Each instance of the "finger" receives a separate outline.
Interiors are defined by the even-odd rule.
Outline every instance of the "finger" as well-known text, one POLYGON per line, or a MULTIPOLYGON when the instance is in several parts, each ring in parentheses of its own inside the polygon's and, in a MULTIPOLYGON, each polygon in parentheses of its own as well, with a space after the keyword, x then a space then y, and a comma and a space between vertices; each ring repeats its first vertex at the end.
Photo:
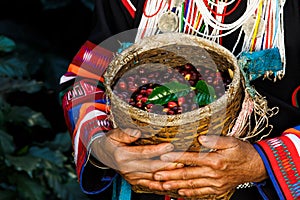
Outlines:
POLYGON ((172 144, 168 143, 160 143, 162 144, 154 145, 132 146, 125 146, 118 149, 115 154, 116 154, 116 157, 118 157, 125 161, 126 160, 148 159, 151 158, 156 157, 169 152, 173 150, 174 148, 174 146, 172 144))
POLYGON ((180 168, 182 168, 184 165, 180 163, 166 162, 165 162, 158 160, 134 160, 136 161, 128 162, 127 161, 126 165, 122 165, 122 167, 120 170, 124 173, 144 172, 155 172, 159 170, 172 170, 180 168))
POLYGON ((160 191, 164 191, 163 186, 162 188, 162 183, 158 181, 147 180, 145 179, 142 179, 134 181, 131 183, 134 185, 138 185, 143 187, 148 188, 151 190, 160 191))
POLYGON ((154 180, 153 177, 153 173, 140 172, 136 172, 126 173, 125 174, 122 172, 119 173, 122 174, 123 177, 127 180, 132 180, 130 181, 143 179, 150 180, 154 180))
POLYGON ((208 187, 200 187, 202 188, 188 189, 182 189, 178 190, 178 194, 182 196, 189 197, 199 197, 197 198, 205 197, 207 195, 220 195, 226 192, 227 191, 221 191, 214 189, 216 188, 208 187))
POLYGON ((214 170, 209 167, 205 167, 201 166, 202 167, 188 167, 180 168, 175 170, 169 171, 159 171, 155 173, 154 174, 154 179, 158 181, 162 181, 179 180, 186 180, 200 178, 218 178, 219 175, 217 174, 215 170, 214 170))
POLYGON ((122 129, 122 130, 117 128, 112 130, 107 134, 109 139, 116 142, 121 143, 129 144, 135 141, 141 136, 141 132, 139 130, 135 129, 131 129, 127 128, 128 129, 122 129))
POLYGON ((204 146, 211 149, 224 149, 233 148, 237 146, 238 146, 238 144, 239 140, 233 137, 220 136, 216 135, 208 135, 206 136, 200 136, 198 137, 198 141, 204 146))
POLYGON ((206 178, 202 178, 200 179, 196 179, 182 180, 178 180, 162 182, 163 183, 163 187, 165 190, 169 190, 188 189, 193 189, 207 187, 220 188, 215 179, 206 178))
POLYGON ((188 166, 213 166, 217 164, 216 161, 221 156, 213 152, 200 153, 192 152, 170 152, 165 154, 164 154, 161 156, 160 157, 161 160, 167 162, 175 162, 182 163, 188 166))

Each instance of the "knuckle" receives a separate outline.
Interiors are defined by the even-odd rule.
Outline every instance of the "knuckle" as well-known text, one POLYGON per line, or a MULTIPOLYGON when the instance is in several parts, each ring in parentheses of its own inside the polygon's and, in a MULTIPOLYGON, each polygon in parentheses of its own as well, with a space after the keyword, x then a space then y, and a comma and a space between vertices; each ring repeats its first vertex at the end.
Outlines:
POLYGON ((144 180, 142 179, 140 179, 136 181, 135 184, 140 186, 144 186, 144 180))
POLYGON ((214 187, 220 189, 224 187, 224 182, 220 181, 215 181, 214 183, 214 187))
POLYGON ((184 169, 182 172, 182 179, 185 180, 189 179, 188 173, 187 169, 184 169))
POLYGON ((214 179, 218 179, 222 178, 222 175, 216 171, 213 171, 210 175, 210 177, 214 179))
POLYGON ((117 150, 113 153, 115 154, 113 155, 116 162, 119 163, 123 163, 124 161, 124 157, 121 151, 117 150))
POLYGON ((188 181, 188 186, 194 189, 196 186, 194 180, 192 180, 192 179, 188 181))
POLYGON ((215 190, 214 193, 216 195, 220 195, 224 194, 224 191, 219 190, 215 190))
POLYGON ((228 191, 222 188, 216 188, 214 191, 215 194, 217 195, 221 195, 227 192, 228 191))
POLYGON ((158 167, 156 165, 152 164, 151 163, 148 167, 149 167, 149 169, 151 172, 155 172, 156 171, 158 167))
POLYGON ((149 189, 152 190, 162 191, 162 189, 159 184, 154 182, 150 182, 148 185, 149 189))
POLYGON ((218 170, 222 170, 226 168, 225 162, 221 159, 217 159, 219 160, 214 160, 216 161, 212 163, 212 168, 218 170))
POLYGON ((185 193, 187 197, 202 196, 202 192, 201 192, 198 190, 187 190, 189 191, 185 191, 187 192, 185 193))
POLYGON ((125 180, 129 183, 133 183, 135 180, 139 180, 135 178, 137 177, 133 175, 129 172, 124 171, 120 174, 124 174, 121 176, 123 176, 125 180))

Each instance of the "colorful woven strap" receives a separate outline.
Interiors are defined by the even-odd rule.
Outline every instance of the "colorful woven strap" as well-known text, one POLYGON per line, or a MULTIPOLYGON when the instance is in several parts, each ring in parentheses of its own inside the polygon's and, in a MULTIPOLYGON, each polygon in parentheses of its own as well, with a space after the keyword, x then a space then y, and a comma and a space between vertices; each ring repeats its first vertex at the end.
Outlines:
POLYGON ((286 130, 281 137, 274 138, 257 142, 256 148, 260 154, 265 164, 267 170, 277 192, 280 199, 300 199, 300 135, 300 127, 294 127, 296 128, 286 130))
POLYGON ((99 80, 103 82, 103 76, 102 78, 103 72, 104 72, 111 61, 113 59, 114 53, 98 45, 96 45, 88 41, 81 47, 81 48, 72 61, 73 62, 69 65, 68 72, 76 74, 79 77, 84 77, 92 79, 99 80))

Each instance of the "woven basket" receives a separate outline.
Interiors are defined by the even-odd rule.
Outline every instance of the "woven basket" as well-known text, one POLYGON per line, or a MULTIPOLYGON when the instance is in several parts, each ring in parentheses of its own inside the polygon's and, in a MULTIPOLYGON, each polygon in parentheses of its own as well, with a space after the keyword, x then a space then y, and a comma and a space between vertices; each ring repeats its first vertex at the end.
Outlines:
MULTIPOLYGON (((236 59, 228 50, 213 42, 194 36, 179 33, 177 34, 168 33, 152 36, 144 39, 134 44, 119 55, 111 62, 104 74, 104 84, 111 103, 111 110, 113 122, 116 127, 125 128, 133 128, 141 130, 142 136, 134 145, 157 144, 164 142, 171 142, 177 151, 203 151, 197 139, 199 135, 211 134, 224 135, 232 128, 234 119, 238 116, 242 103, 244 95, 244 91, 242 81, 242 76, 239 70, 236 59), (208 68, 215 67, 221 72, 230 69, 233 73, 232 80, 228 88, 223 95, 213 102, 201 108, 180 114, 174 115, 161 115, 148 112, 132 106, 127 103, 114 94, 113 89, 114 84, 128 71, 136 67, 149 63, 159 63, 168 66, 176 66, 184 64, 188 61, 208 68), (187 56, 180 56, 176 53, 179 49, 184 51, 187 56), (208 55, 211 59, 206 59, 208 55)), ((137 187, 132 188, 137 192, 152 192, 160 194, 166 194, 174 197, 178 197, 176 191, 165 192, 149 191, 145 188, 137 187)), ((232 191, 223 195, 205 197, 205 199, 227 199, 231 196, 232 191)))

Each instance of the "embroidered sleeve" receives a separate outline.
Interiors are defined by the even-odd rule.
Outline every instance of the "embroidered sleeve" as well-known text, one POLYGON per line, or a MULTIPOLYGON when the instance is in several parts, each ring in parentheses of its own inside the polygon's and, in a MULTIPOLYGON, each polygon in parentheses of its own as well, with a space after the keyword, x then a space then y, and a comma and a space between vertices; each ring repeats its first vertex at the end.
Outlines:
POLYGON ((264 162, 266 169, 280 199, 300 199, 300 148, 300 126, 286 130, 280 137, 264 140, 256 143, 255 147, 261 156, 264 162))
POLYGON ((96 168, 89 164, 90 145, 93 140, 99 137, 112 128, 112 125, 107 116, 109 109, 106 103, 107 100, 104 91, 102 74, 113 57, 113 53, 92 43, 87 41, 81 48, 70 64, 67 72, 62 76, 60 81, 61 89, 61 101, 65 119, 68 129, 71 134, 72 142, 74 153, 74 160, 76 167, 76 171, 78 176, 78 180, 83 191, 90 194, 99 193, 111 184, 112 180, 115 175, 115 172, 111 170, 105 170, 93 169, 96 168), (90 182, 89 177, 93 178, 90 182))

